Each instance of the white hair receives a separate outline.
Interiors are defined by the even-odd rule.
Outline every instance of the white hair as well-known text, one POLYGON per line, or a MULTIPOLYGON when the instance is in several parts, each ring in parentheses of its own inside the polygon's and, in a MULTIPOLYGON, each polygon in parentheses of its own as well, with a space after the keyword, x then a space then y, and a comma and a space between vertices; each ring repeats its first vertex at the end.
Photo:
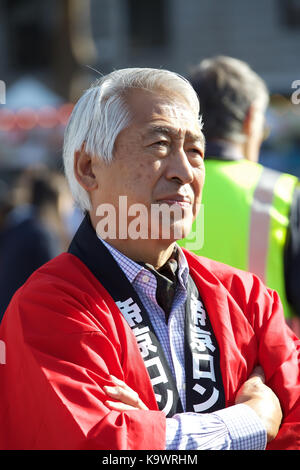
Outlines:
MULTIPOLYGON (((74 173, 74 154, 85 145, 85 151, 90 154, 98 156, 108 163, 112 160, 115 140, 120 132, 129 125, 131 118, 130 111, 125 101, 126 93, 129 89, 136 88, 152 91, 165 91, 171 95, 178 94, 185 100, 198 117, 199 113, 199 100, 193 88, 185 78, 173 72, 161 69, 141 68, 128 68, 115 71, 99 79, 84 93, 75 106, 73 110, 65 131, 63 155, 65 172, 75 203, 84 211, 89 211, 91 207, 88 193, 78 182, 74 173)), ((201 128, 201 117, 199 121, 201 128)))

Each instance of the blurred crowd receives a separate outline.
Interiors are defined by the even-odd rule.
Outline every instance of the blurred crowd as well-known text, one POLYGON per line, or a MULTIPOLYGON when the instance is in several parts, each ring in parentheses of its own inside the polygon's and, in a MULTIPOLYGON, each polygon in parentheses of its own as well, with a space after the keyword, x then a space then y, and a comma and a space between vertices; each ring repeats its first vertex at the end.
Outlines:
POLYGON ((0 179, 0 319, 1 319, 13 295, 35 270, 48 261, 67 249, 71 238, 76 228, 76 222, 78 215, 73 207, 73 202, 64 175, 55 170, 50 170, 41 165, 22 170, 11 183, 0 179))

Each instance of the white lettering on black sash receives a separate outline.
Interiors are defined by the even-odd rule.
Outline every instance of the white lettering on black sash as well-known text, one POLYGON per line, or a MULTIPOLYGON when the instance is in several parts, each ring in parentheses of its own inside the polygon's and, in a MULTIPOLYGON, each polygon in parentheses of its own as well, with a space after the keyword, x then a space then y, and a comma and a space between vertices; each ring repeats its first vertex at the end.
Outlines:
POLYGON ((157 348, 152 342, 149 332, 149 327, 140 328, 136 327, 131 330, 133 331, 137 341, 142 357, 145 358, 149 356, 149 351, 156 352, 157 352, 157 348))
POLYGON ((142 317, 140 314, 141 311, 137 304, 131 299, 133 298, 128 298, 128 299, 122 302, 120 301, 116 302, 117 305, 120 310, 131 328, 134 327, 136 323, 141 323, 142 321, 142 317))
MULTIPOLYGON (((139 306, 134 302, 132 298, 129 298, 124 301, 117 301, 116 304, 135 335, 140 352, 150 377, 151 383, 153 387, 160 384, 168 384, 168 379, 160 358, 157 352, 157 347, 152 342, 150 330, 148 326, 141 326, 143 327, 136 326, 143 322, 143 320, 139 306)), ((171 389, 167 389, 167 393, 166 404, 162 410, 167 415, 171 409, 173 404, 173 392, 171 389)), ((162 400, 162 395, 155 393, 156 400, 159 404, 162 400)))
POLYGON ((216 348, 212 341, 211 333, 208 329, 208 324, 206 312, 201 301, 199 300, 192 294, 191 299, 190 339, 190 346, 192 353, 192 359, 193 365, 192 369, 193 373, 193 379, 198 381, 198 383, 194 385, 193 390, 203 396, 208 394, 208 398, 204 401, 198 404, 194 404, 193 408, 195 412, 204 412, 213 406, 217 401, 220 393, 216 384, 215 369, 215 358, 213 353, 215 352, 216 348), (206 379, 205 381, 201 379, 206 379))
POLYGON ((107 291, 119 308, 124 319, 132 331, 143 360, 146 365, 150 380, 155 384, 153 388, 160 410, 164 411, 168 417, 183 411, 182 405, 171 369, 151 322, 147 311, 137 293, 105 243, 100 242, 91 223, 89 215, 86 215, 77 232, 69 248, 68 252, 75 256, 83 262, 107 291), (165 377, 168 378, 165 384, 165 377))
MULTIPOLYGON (((208 316, 202 303, 192 291, 186 320, 185 335, 187 339, 186 343, 189 352, 185 352, 187 368, 187 402, 191 411, 198 412, 209 412, 220 407, 224 402, 224 396, 219 368, 219 358, 217 344, 208 316)), ((134 335, 152 384, 157 402, 166 415, 174 413, 175 394, 168 370, 168 364, 162 360, 163 354, 161 347, 151 327, 143 317, 143 312, 137 303, 130 297, 124 301, 116 301, 117 305, 131 329, 134 335)))

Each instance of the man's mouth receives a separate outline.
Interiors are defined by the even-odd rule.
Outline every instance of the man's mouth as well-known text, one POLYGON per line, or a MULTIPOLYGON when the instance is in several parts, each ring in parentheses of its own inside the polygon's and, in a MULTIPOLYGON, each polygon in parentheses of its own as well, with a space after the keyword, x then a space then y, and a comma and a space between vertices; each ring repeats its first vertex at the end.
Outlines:
POLYGON ((187 208, 191 207, 192 203, 191 199, 189 196, 185 196, 176 194, 174 195, 168 195, 164 197, 158 199, 155 201, 159 204, 163 204, 174 205, 179 206, 183 208, 187 208))

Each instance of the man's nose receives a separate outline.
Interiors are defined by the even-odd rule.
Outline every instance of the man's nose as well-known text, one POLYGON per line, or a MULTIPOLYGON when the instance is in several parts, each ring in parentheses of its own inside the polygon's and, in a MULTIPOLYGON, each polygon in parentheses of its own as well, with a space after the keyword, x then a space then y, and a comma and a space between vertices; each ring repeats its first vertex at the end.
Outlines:
POLYGON ((175 179, 179 181, 183 184, 191 183, 194 177, 193 170, 187 155, 184 148, 178 149, 169 156, 168 163, 166 170, 166 175, 167 179, 175 179))

